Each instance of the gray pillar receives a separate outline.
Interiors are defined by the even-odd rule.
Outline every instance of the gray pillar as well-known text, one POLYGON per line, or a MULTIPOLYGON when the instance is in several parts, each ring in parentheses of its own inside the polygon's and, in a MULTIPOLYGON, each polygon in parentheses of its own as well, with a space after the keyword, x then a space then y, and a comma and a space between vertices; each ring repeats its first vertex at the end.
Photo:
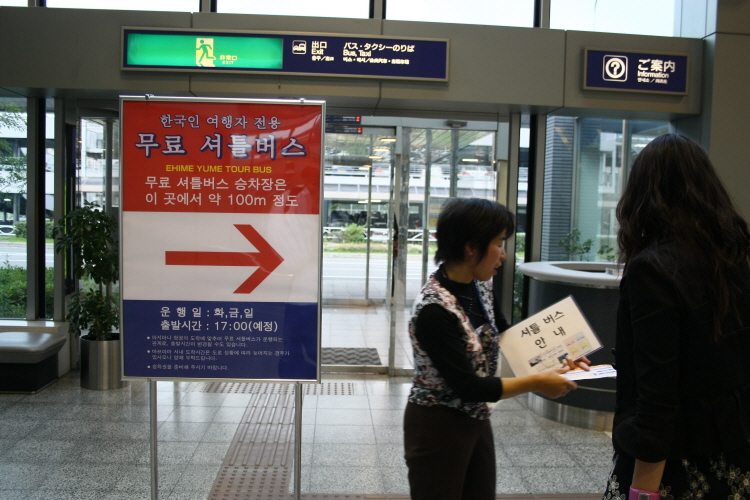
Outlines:
POLYGON ((212 0, 198 0, 199 2, 200 12, 215 12, 214 8, 216 3, 212 0))
POLYGON ((385 0, 370 0, 370 19, 384 20, 386 16, 385 15, 385 0))

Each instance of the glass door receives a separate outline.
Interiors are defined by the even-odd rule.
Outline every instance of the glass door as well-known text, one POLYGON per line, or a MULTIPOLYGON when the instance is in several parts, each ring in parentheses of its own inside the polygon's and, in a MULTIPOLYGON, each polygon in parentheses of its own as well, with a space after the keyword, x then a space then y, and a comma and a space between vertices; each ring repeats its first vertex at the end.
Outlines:
POLYGON ((395 128, 353 128, 358 133, 326 132, 324 166, 323 249, 323 304, 368 305, 384 303, 387 295, 389 262, 392 257, 393 243, 392 191, 394 150, 396 140, 395 128))
POLYGON ((448 199, 456 197, 478 197, 497 201, 497 163, 495 159, 495 141, 496 135, 495 131, 421 128, 404 128, 403 137, 408 149, 409 187, 408 207, 409 219, 408 225, 406 298, 408 306, 417 294, 428 276, 435 270, 434 255, 436 248, 435 230, 438 216, 443 205, 448 199))
MULTIPOLYGON (((394 186, 396 147, 396 129, 362 127, 360 133, 338 133, 329 131, 326 135, 324 185, 323 302, 328 305, 368 305, 384 303, 389 294, 389 271, 393 254, 395 229, 394 186)), ((478 197, 497 200, 497 180, 494 131, 402 127, 401 166, 409 171, 408 196, 402 197, 401 202, 407 204, 406 306, 410 304, 429 274, 434 270, 435 226, 442 205, 451 197, 478 197)))

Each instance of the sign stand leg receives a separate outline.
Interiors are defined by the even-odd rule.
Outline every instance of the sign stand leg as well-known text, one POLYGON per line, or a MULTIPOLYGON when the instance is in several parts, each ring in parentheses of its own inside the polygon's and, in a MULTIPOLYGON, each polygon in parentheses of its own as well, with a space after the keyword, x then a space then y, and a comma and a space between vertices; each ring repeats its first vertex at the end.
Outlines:
POLYGON ((302 427, 301 423, 302 413, 302 393, 301 389, 302 385, 297 381, 295 384, 295 439, 294 454, 294 500, 300 500, 301 496, 301 455, 302 427))
POLYGON ((158 500, 158 462, 157 451, 158 447, 157 434, 157 389, 155 380, 149 379, 150 413, 150 454, 151 476, 151 500, 158 500))

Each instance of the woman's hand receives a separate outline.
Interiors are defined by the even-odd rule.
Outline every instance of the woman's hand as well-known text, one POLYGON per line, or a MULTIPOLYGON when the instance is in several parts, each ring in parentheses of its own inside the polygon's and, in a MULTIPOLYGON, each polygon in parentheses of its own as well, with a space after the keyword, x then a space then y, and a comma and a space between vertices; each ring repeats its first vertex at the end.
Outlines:
POLYGON ((581 369, 585 371, 590 371, 589 366, 591 363, 585 356, 575 360, 569 357, 567 357, 563 360, 563 364, 569 368, 570 370, 581 369))
POLYGON ((654 463, 644 462, 636 458, 632 482, 632 486, 637 489, 654 492, 659 492, 660 485, 665 467, 666 460, 654 463))
POLYGON ((546 370, 531 376, 536 378, 536 387, 532 392, 538 392, 547 397, 555 399, 564 396, 578 387, 576 383, 561 375, 571 370, 567 366, 564 368, 555 368, 546 370))
POLYGON ((514 377, 502 378, 503 391, 501 400, 529 392, 538 392, 550 398, 557 398, 565 395, 571 391, 577 388, 577 384, 561 375, 571 370, 566 366, 562 368, 554 368, 530 375, 518 377, 514 377))

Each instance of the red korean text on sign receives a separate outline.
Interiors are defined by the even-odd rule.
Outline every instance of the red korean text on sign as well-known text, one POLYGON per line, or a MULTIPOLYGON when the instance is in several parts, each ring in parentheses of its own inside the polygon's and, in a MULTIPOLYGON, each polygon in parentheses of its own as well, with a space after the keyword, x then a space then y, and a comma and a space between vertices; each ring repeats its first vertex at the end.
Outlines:
POLYGON ((152 101, 126 101, 122 104, 130 119, 122 126, 123 211, 285 214, 318 214, 320 205, 321 137, 320 109, 314 106, 262 103, 152 101))

